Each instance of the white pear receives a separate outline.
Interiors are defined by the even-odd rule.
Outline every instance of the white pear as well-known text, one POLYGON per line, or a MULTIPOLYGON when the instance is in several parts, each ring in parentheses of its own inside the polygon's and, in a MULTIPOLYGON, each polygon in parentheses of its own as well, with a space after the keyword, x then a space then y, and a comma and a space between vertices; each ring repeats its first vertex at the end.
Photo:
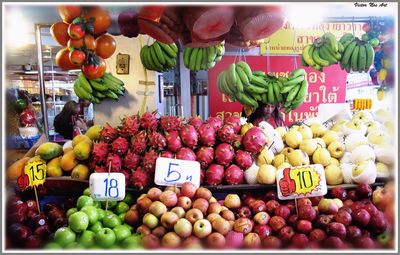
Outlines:
POLYGON ((341 159, 340 160, 340 164, 349 163, 353 164, 352 163, 352 153, 348 152, 345 152, 341 159))
POLYGON ((385 164, 380 162, 376 162, 377 176, 379 178, 386 178, 390 176, 390 174, 389 167, 385 164))
POLYGON ((326 145, 323 139, 319 137, 315 138, 314 138, 317 142, 317 144, 323 148, 326 148, 326 145))
POLYGON ((310 156, 314 153, 318 146, 317 140, 315 139, 306 139, 302 141, 299 147, 299 148, 310 156))
POLYGON ((285 162, 287 162, 287 159, 285 155, 283 154, 279 154, 275 156, 273 162, 274 167, 276 167, 276 168, 285 162))
POLYGON ((394 121, 386 121, 383 123, 384 129, 387 133, 394 135, 392 134, 395 134, 395 126, 393 122, 394 121))
POLYGON ((370 160, 375 161, 376 156, 375 153, 374 149, 372 148, 368 145, 361 145, 357 147, 352 151, 352 159, 353 163, 357 164, 362 162, 365 161, 370 160))
POLYGON ((286 162, 282 163, 281 165, 277 167, 277 171, 278 170, 286 168, 291 168, 292 166, 290 163, 286 162))
POLYGON ((285 139, 285 137, 288 131, 288 128, 285 126, 281 126, 279 127, 278 127, 274 130, 277 131, 279 133, 282 139, 285 139))
POLYGON ((388 147, 378 147, 374 149, 375 153, 377 162, 378 161, 388 165, 392 165, 394 162, 394 148, 388 147))
POLYGON ((331 164, 333 165, 340 166, 340 163, 338 159, 333 157, 331 159, 331 164))
POLYGON ((260 166, 264 164, 271 164, 274 158, 274 154, 266 145, 262 151, 261 151, 257 157, 257 165, 260 166))
POLYGON ((327 128, 325 126, 320 123, 312 123, 310 127, 313 133, 313 137, 315 138, 316 137, 321 137, 327 132, 327 128))
POLYGON ((337 132, 342 132, 342 128, 343 126, 346 122, 346 120, 341 120, 337 122, 329 129, 337 132))
POLYGON ((276 180, 276 169, 274 166, 266 164, 260 166, 257 176, 257 183, 262 184, 274 184, 276 180))
POLYGON ((374 119, 372 114, 368 111, 365 110, 361 111, 360 111, 355 114, 352 118, 352 120, 359 120, 365 123, 368 122, 372 121, 374 119))
POLYGON ((310 157, 307 155, 308 154, 302 151, 303 155, 303 158, 302 165, 309 165, 310 163, 310 157))
POLYGON ((343 177, 342 171, 339 166, 333 165, 332 164, 325 167, 325 173, 326 181, 328 185, 337 185, 342 184, 344 180, 343 177))
POLYGON ((365 124, 367 128, 367 134, 369 134, 375 131, 379 131, 382 130, 382 126, 379 122, 375 121, 371 121, 366 123, 365 124))
POLYGON ((290 147, 294 149, 298 148, 303 139, 301 134, 300 132, 296 130, 291 128, 287 134, 286 133, 285 140, 286 144, 290 147))
POLYGON ((304 124, 300 126, 298 130, 301 134, 304 141, 304 139, 309 139, 313 138, 313 133, 311 129, 311 128, 306 125, 304 125, 304 124))
POLYGON ((339 140, 340 138, 336 131, 328 130, 324 135, 322 138, 324 141, 327 147, 331 143, 339 140))
POLYGON ((374 145, 384 145, 389 143, 391 138, 390 137, 385 131, 379 130, 378 131, 374 131, 368 134, 367 138, 369 142, 370 143, 374 145))
POLYGON ((392 118, 393 118, 392 114, 388 111, 384 109, 381 109, 377 110, 374 114, 374 116, 373 114, 375 120, 381 123, 385 123, 383 122, 388 121, 392 118))
POLYGON ((351 133, 353 134, 349 134, 345 139, 344 144, 345 142, 346 151, 348 152, 352 152, 354 148, 355 148, 360 145, 367 144, 368 144, 368 140, 363 134, 357 133, 351 133))
POLYGON ((268 148, 270 148, 270 149, 275 155, 281 152, 282 151, 284 147, 284 143, 279 133, 275 130, 273 130, 267 137, 268 142, 267 143, 268 148))
POLYGON ((261 121, 258 125, 258 126, 263 132, 266 138, 266 142, 269 143, 273 138, 272 132, 273 134, 274 128, 269 123, 265 121, 261 121))
POLYGON ((342 163, 341 165, 340 163, 340 168, 341 168, 344 181, 344 183, 348 184, 352 183, 352 170, 354 166, 354 164, 348 163, 342 163))
POLYGON ((365 136, 367 129, 365 125, 362 121, 355 119, 357 120, 353 120, 346 122, 342 128, 342 132, 346 135, 349 135, 353 133, 360 133, 365 136))
POLYGON ((342 143, 338 141, 336 141, 331 143, 330 143, 328 147, 328 151, 330 152, 331 156, 337 159, 341 158, 344 155, 345 151, 345 145, 342 143))
POLYGON ((329 152, 326 148, 322 148, 321 147, 317 148, 312 157, 314 163, 316 164, 320 164, 324 166, 325 166, 329 165, 331 161, 331 157, 329 152))
POLYGON ((303 163, 305 155, 306 156, 307 156, 308 159, 308 155, 306 155, 303 154, 306 153, 301 150, 297 149, 287 154, 287 159, 288 157, 289 163, 293 166, 301 166, 303 163))
POLYGON ((259 167, 255 164, 253 163, 245 172, 245 179, 248 184, 256 184, 257 182, 257 177, 259 169, 259 167))
POLYGON ((364 161, 359 164, 354 165, 352 169, 352 179, 355 183, 362 184, 372 184, 375 182, 377 175, 377 170, 375 165, 373 161, 371 160, 367 160, 369 161, 364 161))

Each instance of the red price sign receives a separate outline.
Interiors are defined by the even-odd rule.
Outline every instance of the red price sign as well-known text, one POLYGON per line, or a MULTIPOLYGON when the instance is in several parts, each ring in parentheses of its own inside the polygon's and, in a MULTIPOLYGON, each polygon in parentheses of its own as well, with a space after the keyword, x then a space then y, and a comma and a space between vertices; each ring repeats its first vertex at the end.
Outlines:
POLYGON ((284 200, 305 197, 321 196, 327 194, 327 187, 324 170, 323 166, 319 164, 314 164, 316 165, 303 166, 281 169, 277 171, 277 184, 278 198, 284 200))
POLYGON ((24 170, 24 174, 19 177, 18 180, 18 184, 21 190, 23 190, 28 187, 31 187, 38 186, 44 183, 46 178, 46 162, 40 159, 36 159, 25 164, 24 170))

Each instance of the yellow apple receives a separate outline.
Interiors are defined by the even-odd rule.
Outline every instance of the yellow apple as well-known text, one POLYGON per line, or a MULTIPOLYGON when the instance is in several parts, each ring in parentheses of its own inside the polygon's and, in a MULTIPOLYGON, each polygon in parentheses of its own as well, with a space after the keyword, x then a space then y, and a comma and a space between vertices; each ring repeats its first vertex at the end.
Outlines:
POLYGON ((337 185, 342 184, 344 180, 343 179, 342 171, 339 166, 333 165, 331 164, 325 167, 325 175, 326 181, 328 185, 337 185))
POLYGON ((257 157, 257 165, 260 166, 264 164, 271 164, 274 158, 274 154, 271 150, 266 147, 264 147, 264 148, 259 154, 257 157))
POLYGON ((311 128, 306 125, 305 126, 304 124, 300 126, 298 130, 301 134, 303 138, 303 140, 305 139, 309 139, 313 138, 313 133, 311 129, 311 128))
POLYGON ((324 166, 326 166, 330 164, 331 162, 331 157, 329 152, 327 149, 319 147, 320 148, 317 148, 312 157, 314 163, 316 164, 320 164, 324 166))
POLYGON ((263 164, 265 165, 260 166, 257 176, 257 183, 262 184, 274 184, 276 180, 276 169, 274 166, 267 164, 263 164))
POLYGON ((285 155, 283 154, 279 154, 275 156, 273 162, 274 167, 278 167, 279 166, 285 162, 287 161, 287 159, 285 155))
POLYGON ((339 141, 340 138, 336 131, 328 130, 324 135, 322 138, 324 141, 327 147, 331 143, 337 141, 339 141))
POLYGON ((331 156, 337 159, 339 159, 344 155, 345 151, 345 145, 342 143, 338 141, 336 141, 329 144, 328 149, 329 152, 331 156))
POLYGON ((294 129, 292 129, 286 134, 285 138, 285 141, 288 146, 294 149, 298 148, 303 139, 302 134, 298 131, 294 129))
POLYGON ((312 131, 314 139, 316 137, 321 137, 327 132, 327 128, 323 125, 319 123, 313 123, 310 127, 312 131))
POLYGON ((315 139, 306 139, 302 141, 299 148, 310 156, 314 153, 318 146, 317 140, 315 139))

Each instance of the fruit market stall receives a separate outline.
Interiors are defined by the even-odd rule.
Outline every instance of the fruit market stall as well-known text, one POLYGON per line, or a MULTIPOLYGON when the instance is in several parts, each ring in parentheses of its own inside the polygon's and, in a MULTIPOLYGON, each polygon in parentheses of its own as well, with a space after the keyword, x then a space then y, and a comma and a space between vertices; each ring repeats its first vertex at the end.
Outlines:
MULTIPOLYGON (((333 13, 326 12, 328 5, 318 4, 321 17, 305 25, 300 24, 310 12, 309 5, 283 4, 253 5, 120 5, 51 5, 52 18, 41 24, 35 23, 41 108, 45 130, 38 142, 29 144, 30 152, 17 158, 7 158, 5 176, 5 250, 29 250, 80 251, 132 250, 183 251, 190 249, 235 251, 256 250, 341 250, 394 251, 397 247, 396 225, 398 212, 395 201, 397 192, 397 141, 395 67, 397 63, 393 56, 397 40, 394 21, 397 14, 381 9, 376 14, 369 8, 361 12, 346 4, 333 5, 333 13), (72 92, 80 101, 94 104, 94 124, 84 130, 74 126, 72 139, 60 142, 49 139, 46 103, 45 63, 42 52, 42 29, 49 29, 49 37, 56 45, 55 65, 65 72, 74 72, 72 92), (175 99, 173 115, 166 107, 165 93, 169 85, 174 88, 166 93, 175 99), (200 93, 196 79, 197 73, 206 77, 200 93), (194 116, 202 101, 207 117, 194 116), (163 84, 163 77, 168 72, 168 85, 163 84)), ((28 97, 22 93, 11 106, 23 128, 40 136, 28 97)))

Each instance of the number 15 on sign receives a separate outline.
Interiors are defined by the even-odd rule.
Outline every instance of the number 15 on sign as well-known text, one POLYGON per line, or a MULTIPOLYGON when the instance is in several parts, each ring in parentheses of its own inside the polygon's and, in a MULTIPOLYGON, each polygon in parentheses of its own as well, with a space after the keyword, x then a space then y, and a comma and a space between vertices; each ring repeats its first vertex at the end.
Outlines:
POLYGON ((183 160, 174 159, 159 157, 156 162, 155 181, 156 185, 171 186, 181 186, 185 182, 192 182, 196 187, 200 187, 200 166, 199 162, 195 161, 183 160))

